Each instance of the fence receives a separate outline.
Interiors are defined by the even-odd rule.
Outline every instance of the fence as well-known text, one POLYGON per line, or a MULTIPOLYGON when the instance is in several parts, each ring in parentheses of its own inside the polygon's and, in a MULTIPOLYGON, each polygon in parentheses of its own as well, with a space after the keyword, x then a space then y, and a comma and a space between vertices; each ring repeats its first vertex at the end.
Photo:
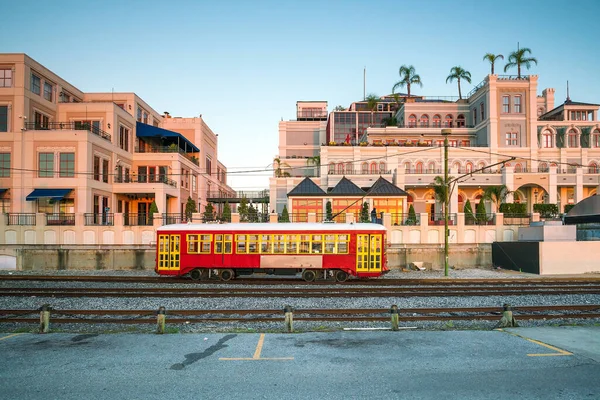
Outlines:
POLYGON ((106 225, 110 226, 114 225, 114 214, 112 213, 96 214, 98 213, 84 213, 84 222, 86 226, 102 225, 106 225))
POLYGON ((504 225, 521 226, 529 226, 531 219, 532 216, 529 214, 504 214, 503 223, 504 225))
MULTIPOLYGON (((433 214, 429 214, 429 221, 428 225, 444 225, 444 219, 445 221, 444 213, 431 213, 433 214)), ((448 216, 448 225, 457 225, 457 214, 455 213, 449 213, 448 216)))
POLYGON ((496 225, 496 216, 493 212, 488 214, 471 214, 469 215, 465 214, 465 225, 496 225))

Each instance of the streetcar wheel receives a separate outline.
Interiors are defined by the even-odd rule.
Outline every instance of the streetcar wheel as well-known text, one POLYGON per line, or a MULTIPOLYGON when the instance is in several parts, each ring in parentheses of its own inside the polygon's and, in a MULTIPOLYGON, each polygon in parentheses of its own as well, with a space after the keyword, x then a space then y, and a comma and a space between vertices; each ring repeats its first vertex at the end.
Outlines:
POLYGON ((307 282, 311 282, 315 281, 316 276, 315 271, 307 269, 302 272, 302 278, 307 282))
POLYGON ((223 281, 227 281, 231 280, 234 276, 234 272, 230 269, 223 269, 225 270, 221 270, 220 275, 221 280, 223 281))
POLYGON ((195 269, 190 272, 190 276, 192 280, 197 281, 201 280, 202 276, 202 271, 199 269, 195 269))
POLYGON ((348 279, 348 275, 345 271, 339 270, 335 273, 335 278, 337 282, 344 282, 348 279))

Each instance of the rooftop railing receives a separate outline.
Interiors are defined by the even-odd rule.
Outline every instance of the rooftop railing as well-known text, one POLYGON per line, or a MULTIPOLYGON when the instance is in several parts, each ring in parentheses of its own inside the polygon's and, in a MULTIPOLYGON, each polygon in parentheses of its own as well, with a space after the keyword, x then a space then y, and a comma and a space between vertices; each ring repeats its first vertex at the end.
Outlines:
POLYGON ((67 122, 50 122, 46 123, 32 122, 25 122, 25 129, 30 130, 86 130, 108 141, 111 141, 111 135, 99 128, 87 123, 67 122))
POLYGON ((182 149, 177 146, 151 146, 147 145, 142 147, 136 147, 135 150, 136 153, 178 153, 199 167, 199 161, 197 157, 187 153, 182 149))
POLYGON ((134 175, 126 176, 114 176, 114 183, 163 183, 171 186, 176 188, 178 183, 174 180, 169 178, 165 175, 159 175, 142 175, 132 176, 134 175))

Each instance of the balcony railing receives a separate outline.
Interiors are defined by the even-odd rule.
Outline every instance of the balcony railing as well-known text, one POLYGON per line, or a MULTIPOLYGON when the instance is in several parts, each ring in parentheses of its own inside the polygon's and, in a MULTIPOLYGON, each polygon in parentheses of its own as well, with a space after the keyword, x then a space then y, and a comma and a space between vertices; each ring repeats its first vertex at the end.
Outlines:
POLYGON ((379 170, 375 171, 349 170, 340 171, 336 170, 329 170, 327 175, 379 175, 392 174, 392 170, 379 170))
MULTIPOLYGON (((445 225, 444 220, 444 213, 435 213, 433 214, 429 214, 429 220, 428 225, 445 225)), ((448 225, 457 225, 457 214, 455 213, 449 213, 448 216, 448 225)))
POLYGON ((465 215, 465 225, 496 225, 496 215, 493 213, 489 213, 487 214, 481 214, 465 215))
POLYGON ((178 224, 188 222, 188 220, 186 216, 179 213, 166 213, 162 214, 162 224, 165 225, 174 224, 178 224))
POLYGON ((111 135, 101 129, 90 124, 85 123, 65 122, 53 122, 45 123, 29 122, 25 122, 25 128, 29 130, 86 130, 108 141, 111 141, 111 135))
POLYGON ((420 225, 420 214, 415 214, 411 216, 410 214, 406 213, 391 213, 391 221, 392 225, 411 226, 416 226, 420 225))
POLYGON ((64 225, 75 226, 75 213, 47 213, 46 216, 46 225, 64 225))
POLYGON ((135 150, 136 153, 178 153, 199 167, 199 161, 197 157, 187 153, 182 149, 177 146, 151 146, 147 145, 142 147, 136 147, 135 150))
POLYGON ((503 217, 503 225, 522 226, 529 226, 529 225, 531 221, 531 215, 529 214, 504 214, 503 217))
POLYGON ((124 226, 153 226, 153 218, 149 214, 141 213, 124 213, 123 216, 123 220, 124 226))
POLYGON ((165 175, 148 175, 126 176, 120 176, 116 175, 114 178, 114 183, 163 183, 172 186, 176 188, 178 183, 174 180, 169 178, 165 175))
POLYGON ((84 213, 84 222, 86 226, 92 226, 101 225, 110 226, 114 225, 114 214, 112 213, 96 214, 98 213, 84 213))
POLYGON ((36 225, 36 213, 6 213, 6 224, 9 225, 34 226, 36 225))
POLYGON ((213 191, 207 192, 207 198, 228 198, 232 199, 243 198, 251 199, 260 198, 269 198, 269 190, 263 190, 261 191, 241 191, 231 192, 213 191))

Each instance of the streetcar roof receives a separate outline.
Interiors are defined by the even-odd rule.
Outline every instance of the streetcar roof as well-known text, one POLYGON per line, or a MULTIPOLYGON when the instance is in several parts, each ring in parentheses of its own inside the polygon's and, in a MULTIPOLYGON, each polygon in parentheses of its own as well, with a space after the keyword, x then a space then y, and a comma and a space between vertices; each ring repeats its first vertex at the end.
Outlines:
POLYGON ((383 225, 371 223, 232 223, 218 224, 190 223, 188 224, 175 224, 162 226, 157 228, 157 232, 170 231, 287 231, 382 231, 387 230, 383 225))

